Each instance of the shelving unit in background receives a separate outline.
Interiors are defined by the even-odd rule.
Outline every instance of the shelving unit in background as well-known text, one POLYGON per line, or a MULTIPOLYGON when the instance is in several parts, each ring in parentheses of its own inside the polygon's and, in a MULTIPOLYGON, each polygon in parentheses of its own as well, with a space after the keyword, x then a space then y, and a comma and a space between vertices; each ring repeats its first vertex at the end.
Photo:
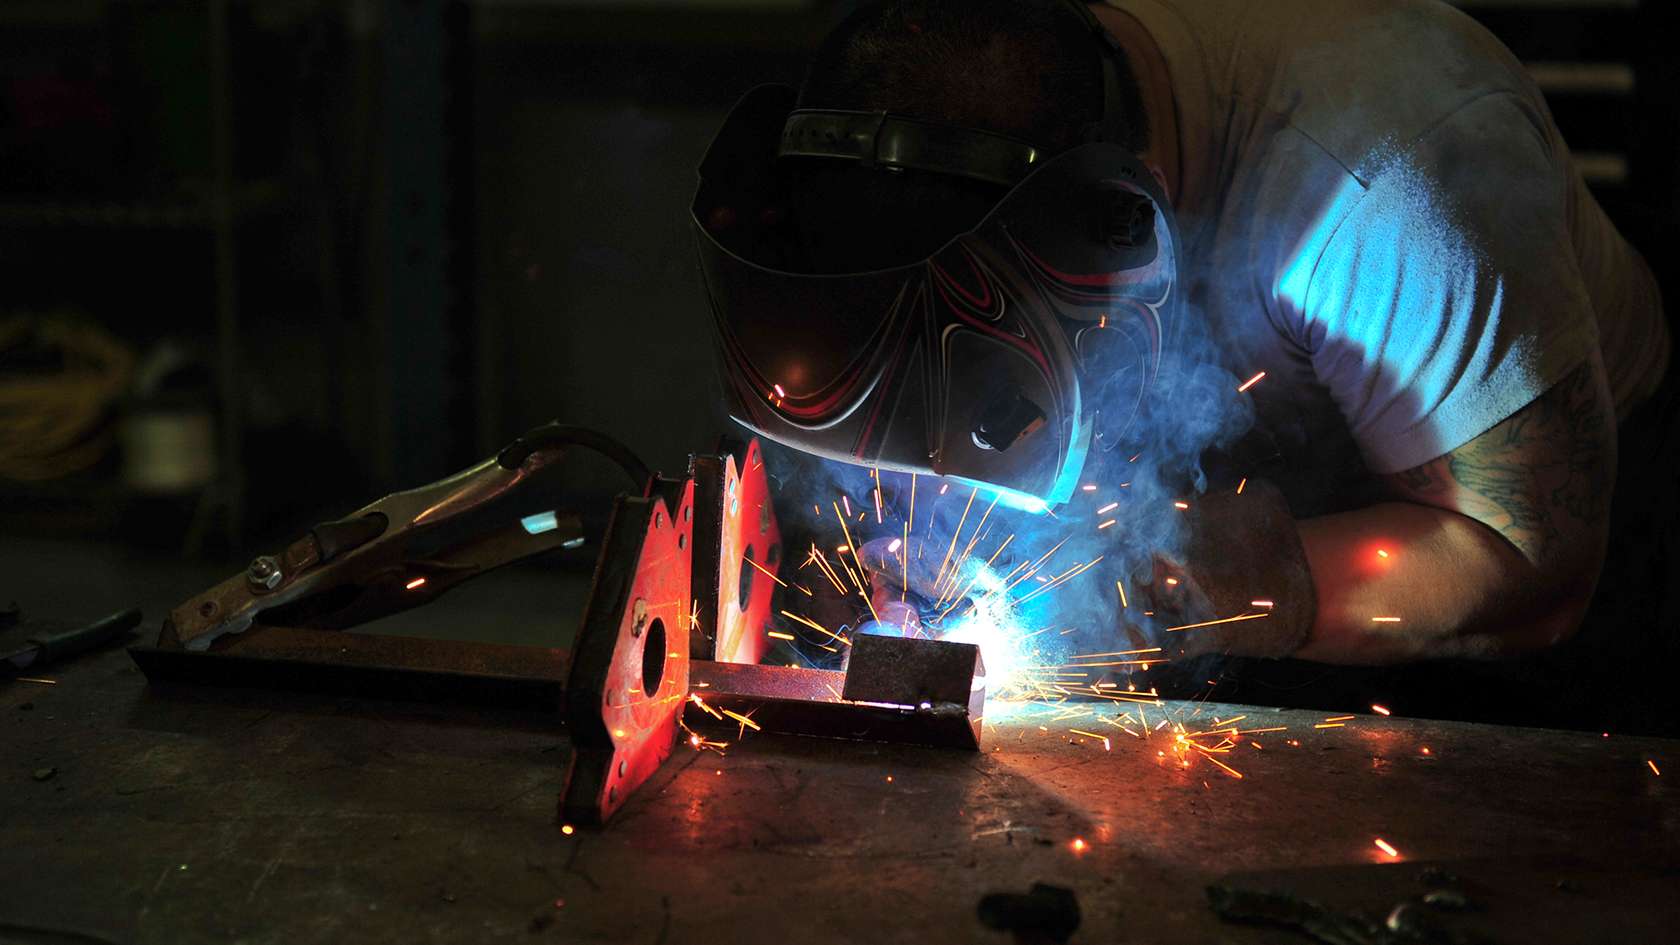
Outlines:
POLYGON ((1667 30, 1659 24, 1659 11, 1672 5, 1662 0, 1447 0, 1484 25, 1517 55, 1541 90, 1570 148, 1579 172, 1614 220, 1638 242, 1653 222, 1680 217, 1680 67, 1671 53, 1667 30))
MULTIPOLYGON (((216 427, 215 477, 197 496, 185 543, 191 551, 203 545, 208 530, 217 529, 229 544, 236 544, 243 530, 242 409, 239 345, 240 321, 236 278, 236 222, 243 213, 276 202, 274 182, 234 181, 228 0, 207 0, 201 5, 208 59, 209 140, 203 142, 210 174, 203 181, 182 181, 182 193, 161 197, 118 198, 105 194, 28 193, 12 189, 11 182, 0 182, 0 230, 96 232, 139 242, 161 234, 201 233, 208 236, 207 274, 212 301, 211 345, 216 427)), ((50 522, 65 531, 104 530, 121 518, 122 507, 140 498, 116 480, 82 476, 40 484, 0 483, 0 496, 11 521, 24 527, 50 522)), ((67 3, 53 11, 35 3, 9 13, 36 28, 97 27, 104 11, 99 4, 67 3)), ((66 305, 76 301, 76 286, 61 287, 66 305)), ((181 274, 190 285, 195 266, 181 274)), ((0 23, 9 15, 0 10, 0 23)))

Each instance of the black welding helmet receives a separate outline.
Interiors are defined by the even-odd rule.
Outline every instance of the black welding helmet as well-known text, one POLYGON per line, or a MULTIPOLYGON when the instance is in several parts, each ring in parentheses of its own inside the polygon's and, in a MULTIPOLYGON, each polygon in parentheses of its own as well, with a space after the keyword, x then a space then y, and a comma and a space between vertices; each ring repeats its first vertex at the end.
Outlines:
MULTIPOLYGON (((1120 444, 1155 375, 1176 311, 1176 232, 1169 204, 1153 176, 1128 149, 1090 131, 1087 142, 1048 159, 1029 144, 999 135, 889 114, 796 108, 793 89, 766 85, 749 92, 733 109, 703 159, 692 216, 729 410, 740 423, 777 442, 840 461, 947 477, 997 490, 1014 507, 1041 510, 1071 497, 1089 450, 1120 444), (978 223, 923 258, 869 271, 836 274, 801 265, 787 250, 792 234, 786 176, 789 161, 828 159, 985 179, 1008 189, 978 223)), ((1113 65, 1104 64, 1112 100, 1113 65)))

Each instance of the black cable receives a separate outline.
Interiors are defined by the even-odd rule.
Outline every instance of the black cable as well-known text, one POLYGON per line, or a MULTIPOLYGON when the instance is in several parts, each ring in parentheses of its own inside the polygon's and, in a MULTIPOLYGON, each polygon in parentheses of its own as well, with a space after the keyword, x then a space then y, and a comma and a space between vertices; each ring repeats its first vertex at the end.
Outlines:
POLYGON ((541 450, 567 446, 581 446, 594 451, 613 461, 634 481, 637 489, 645 489, 652 477, 648 466, 629 448, 612 437, 592 429, 553 422, 529 431, 512 442, 498 454, 497 461, 505 469, 517 469, 531 454, 541 450))

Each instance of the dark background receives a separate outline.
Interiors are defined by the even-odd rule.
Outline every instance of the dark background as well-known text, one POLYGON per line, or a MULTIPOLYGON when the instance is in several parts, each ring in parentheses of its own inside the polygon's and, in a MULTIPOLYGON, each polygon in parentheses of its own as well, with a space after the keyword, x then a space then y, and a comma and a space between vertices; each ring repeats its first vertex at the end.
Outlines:
MULTIPOLYGON (((53 475, 0 479, 0 535, 86 536, 199 555, 246 551, 390 490, 433 480, 485 456, 523 430, 555 417, 608 430, 668 472, 722 431, 686 217, 697 160, 730 103, 759 81, 799 81, 804 54, 852 4, 817 0, 608 3, 501 0, 265 0, 261 2, 0 1, 0 317, 49 316, 100 326, 144 364, 164 346, 180 354, 160 384, 103 401, 81 459, 53 475), (139 487, 122 433, 133 418, 161 414, 209 422, 217 462, 189 487, 139 487)), ((1638 239, 1677 215, 1674 71, 1649 3, 1461 2, 1532 66, 1602 200, 1638 239)), ((52 350, 0 345, 0 415, 29 409, 21 385, 63 377, 52 350)), ((579 503, 609 496, 619 482, 607 467, 578 470, 579 503)))

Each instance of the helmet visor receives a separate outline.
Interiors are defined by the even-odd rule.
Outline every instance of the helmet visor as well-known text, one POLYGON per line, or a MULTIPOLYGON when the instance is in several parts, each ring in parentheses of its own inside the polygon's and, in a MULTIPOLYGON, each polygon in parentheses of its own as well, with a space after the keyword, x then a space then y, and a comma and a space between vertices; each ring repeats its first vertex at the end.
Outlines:
POLYGON ((1081 391, 1083 333, 1122 328, 1138 378, 1147 378, 1158 359, 1173 275, 1171 218, 1152 178, 1122 146, 1085 144, 1043 163, 1003 195, 976 225, 950 238, 929 255, 885 268, 840 274, 817 271, 802 258, 785 159, 777 161, 777 142, 794 100, 790 89, 764 86, 748 94, 732 112, 704 159, 691 216, 730 412, 739 422, 771 439, 840 461, 960 478, 1054 505, 1071 496, 1091 438, 1094 413, 1081 391))

